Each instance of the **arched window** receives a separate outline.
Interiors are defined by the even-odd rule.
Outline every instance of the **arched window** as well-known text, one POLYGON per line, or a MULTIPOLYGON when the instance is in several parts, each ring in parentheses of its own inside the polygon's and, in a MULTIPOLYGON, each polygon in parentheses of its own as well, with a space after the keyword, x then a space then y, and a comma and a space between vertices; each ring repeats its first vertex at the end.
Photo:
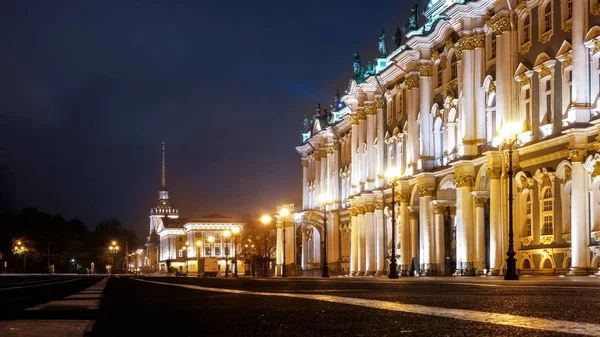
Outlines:
POLYGON ((552 2, 548 2, 545 8, 544 9, 544 32, 548 32, 548 31, 552 30, 552 2))
POLYGON ((543 191, 543 197, 541 201, 542 203, 542 230, 541 235, 553 235, 553 196, 552 191, 550 187, 546 187, 543 191))
POLYGON ((531 200, 531 195, 528 191, 526 199, 526 211, 525 232, 525 236, 531 236, 532 234, 532 212, 533 204, 531 200))
POLYGON ((458 68, 458 61, 455 53, 453 53, 453 55, 451 59, 451 79, 453 80, 457 78, 458 71, 457 66, 458 68))
POLYGON ((526 43, 530 41, 531 39, 531 24, 530 17, 529 15, 524 19, 523 28, 523 34, 524 32, 523 38, 523 42, 526 43))

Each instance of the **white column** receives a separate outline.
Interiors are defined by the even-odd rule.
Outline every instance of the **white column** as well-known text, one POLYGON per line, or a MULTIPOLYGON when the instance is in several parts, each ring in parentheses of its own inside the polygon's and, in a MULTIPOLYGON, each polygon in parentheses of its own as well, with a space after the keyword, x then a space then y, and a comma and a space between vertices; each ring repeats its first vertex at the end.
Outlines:
POLYGON ((384 241, 384 234, 385 226, 383 214, 383 203, 379 201, 376 205, 375 215, 376 237, 376 258, 377 262, 376 269, 376 275, 382 275, 384 269, 385 263, 385 249, 386 245, 384 241))
POLYGON ((473 272, 472 267, 474 260, 473 228, 473 204, 471 192, 473 179, 473 176, 469 175, 459 175, 455 180, 457 191, 457 218, 456 235, 457 269, 463 269, 467 275, 473 272))
POLYGON ((427 168, 431 167, 433 156, 432 118, 431 115, 432 85, 432 64, 426 60, 421 60, 421 62, 426 62, 419 65, 420 79, 420 130, 421 148, 420 153, 423 160, 423 167, 427 168))
POLYGON ((302 236, 302 260, 301 265, 303 269, 305 269, 309 266, 307 266, 308 258, 308 241, 307 236, 306 229, 302 228, 301 230, 302 236))
POLYGON ((497 52, 496 57, 496 125, 499 127, 506 124, 506 121, 510 121, 511 111, 511 105, 510 101, 511 97, 511 82, 514 81, 513 75, 514 71, 511 70, 511 43, 510 20, 507 18, 502 18, 504 25, 497 25, 497 28, 495 32, 497 34, 496 43, 497 52))
POLYGON ((503 236, 501 212, 501 199, 502 199, 500 178, 501 172, 501 168, 491 168, 485 173, 490 179, 490 275, 498 275, 503 262, 503 250, 502 248, 503 236))
POLYGON ((351 120, 352 125, 351 128, 351 177, 350 182, 352 188, 348 194, 349 195, 353 195, 356 193, 356 189, 359 183, 360 177, 359 173, 360 173, 358 151, 358 117, 352 115, 351 120))
POLYGON ((486 62, 484 52, 484 42, 485 40, 483 35, 479 35, 475 37, 474 63, 473 68, 474 66, 474 88, 475 120, 475 134, 477 142, 484 143, 487 141, 486 134, 487 129, 486 123, 485 92, 483 89, 483 83, 485 75, 485 64, 486 62))
POLYGON ((302 189, 303 193, 303 206, 309 205, 309 200, 308 202, 309 197, 309 193, 307 183, 308 185, 308 159, 306 158, 302 158, 301 165, 302 163, 302 167, 303 181, 302 179, 303 187, 302 189))
POLYGON ((374 203, 370 203, 365 205, 365 254, 366 265, 365 267, 365 275, 374 275, 376 271, 376 239, 374 215, 375 207, 374 203))
POLYGON ((445 213, 448 207, 445 201, 434 201, 434 234, 434 243, 435 251, 433 257, 434 262, 437 266, 438 270, 438 275, 444 275, 445 269, 445 241, 444 230, 445 222, 444 224, 445 213))
POLYGON ((401 259, 400 264, 403 275, 407 275, 407 271, 409 271, 412 257, 411 250, 411 228, 410 217, 408 207, 409 195, 401 195, 400 200, 400 231, 401 253, 401 259))
POLYGON ((573 1, 572 6, 572 72, 573 76, 572 85, 572 111, 569 113, 575 113, 575 122, 580 123, 587 123, 590 119, 589 79, 589 70, 588 51, 584 44, 584 39, 587 32, 587 17, 586 2, 582 1, 573 1))
POLYGON ((432 258, 433 254, 433 206, 431 202, 433 189, 432 187, 420 186, 419 190, 420 196, 419 204, 420 208, 420 212, 419 225, 420 229, 419 233, 420 241, 420 256, 421 258, 420 263, 428 275, 433 274, 429 264, 433 263, 432 258))
POLYGON ((416 270, 419 270, 419 265, 420 261, 419 250, 419 206, 412 206, 408 209, 410 210, 409 214, 410 220, 410 233, 411 245, 410 243, 411 251, 411 258, 410 265, 414 260, 416 270))
POLYGON ((590 252, 588 248, 589 235, 588 214, 586 209, 588 193, 582 192, 588 190, 588 182, 587 173, 583 165, 586 155, 586 150, 570 150, 570 156, 572 173, 571 184, 573 193, 571 193, 571 248, 572 252, 571 269, 569 275, 587 275, 590 264, 590 252))
POLYGON ((375 188, 376 172, 375 173, 376 161, 376 155, 374 146, 376 127, 376 116, 377 111, 376 106, 372 105, 365 108, 367 115, 367 166, 367 183, 365 186, 365 190, 371 190, 375 188))
MULTIPOLYGON (((278 225, 277 232, 277 238, 276 259, 276 264, 277 266, 276 275, 281 275, 281 267, 283 260, 283 250, 284 252, 283 243, 283 232, 282 228, 278 225)), ((213 248, 210 249, 214 249, 214 246, 213 248)))
POLYGON ((358 269, 358 237, 359 232, 358 225, 358 210, 356 206, 354 206, 350 209, 351 221, 351 248, 350 267, 351 271, 350 271, 353 276, 357 275, 358 269))
MULTIPOLYGON (((376 122, 377 126, 378 150, 378 169, 377 176, 384 176, 385 172, 384 170, 385 168, 384 161, 386 146, 384 141, 386 126, 387 121, 383 117, 383 101, 380 97, 376 102, 377 114, 377 118, 376 122)), ((392 112, 387 111, 391 114, 392 112)), ((390 97, 386 99, 391 99, 390 97)))
POLYGON ((475 256, 474 265, 478 272, 478 273, 482 273, 485 267, 485 211, 484 207, 487 202, 489 195, 487 191, 475 191, 471 193, 474 197, 475 207, 475 228, 474 234, 475 256))
POLYGON ((365 206, 359 206, 357 218, 358 218, 358 271, 357 271, 360 276, 364 275, 366 270, 366 231, 365 206))
MULTIPOLYGON (((419 158, 420 148, 419 136, 420 128, 417 120, 419 109, 419 81, 418 76, 412 76, 407 79, 408 113, 408 144, 409 150, 407 150, 408 154, 407 166, 410 163, 416 164, 419 158)), ((416 170, 416 166, 413 170, 416 170)))
POLYGON ((320 176, 320 182, 319 186, 320 188, 318 192, 316 203, 319 203, 318 199, 320 195, 327 193, 328 184, 327 183, 327 166, 328 168, 327 161, 327 154, 326 149, 322 148, 324 149, 320 149, 319 153, 320 163, 320 168, 319 172, 320 176))
POLYGON ((358 143, 359 151, 358 149, 359 157, 359 163, 360 183, 362 186, 366 182, 367 176, 366 163, 364 149, 366 130, 366 125, 367 123, 366 118, 366 114, 364 110, 359 112, 358 139, 358 143))
POLYGON ((340 151, 340 144, 336 141, 332 147, 333 152, 332 159, 332 167, 330 171, 332 175, 330 179, 331 183, 331 193, 333 204, 333 209, 339 209, 340 199, 341 198, 340 193, 341 190, 339 161, 340 151))
POLYGON ((475 127, 471 124, 476 121, 475 110, 475 101, 474 96, 475 92, 474 79, 474 61, 475 63, 474 52, 472 49, 464 49, 462 52, 462 57, 460 64, 462 71, 463 92, 462 105, 463 106, 461 119, 462 133, 461 137, 464 145, 464 154, 468 156, 473 156, 477 155, 477 147, 475 133, 475 127))

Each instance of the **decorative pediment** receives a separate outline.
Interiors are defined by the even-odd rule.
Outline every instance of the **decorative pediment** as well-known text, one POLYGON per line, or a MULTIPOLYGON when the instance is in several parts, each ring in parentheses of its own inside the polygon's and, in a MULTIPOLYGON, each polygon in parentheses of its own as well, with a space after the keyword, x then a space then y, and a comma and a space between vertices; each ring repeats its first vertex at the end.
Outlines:
POLYGON ((526 66, 521 63, 519 63, 519 67, 518 65, 516 72, 515 70, 514 77, 516 78, 523 74, 527 73, 530 70, 526 66))
POLYGON ((533 186, 534 181, 533 178, 529 177, 530 174, 524 171, 519 171, 515 176, 516 183, 519 188, 522 189, 531 189, 533 186))
POLYGON ((399 134, 400 132, 400 130, 397 126, 393 131, 393 136, 395 136, 399 134))
POLYGON ((570 52, 572 49, 571 45, 569 42, 565 41, 564 40, 558 52, 557 53, 556 58, 560 60, 565 54, 570 52))
POLYGON ((599 26, 595 26, 591 28, 586 35, 584 41, 586 42, 596 38, 600 37, 600 28, 599 26))
POLYGON ((550 58, 546 53, 541 53, 536 59, 535 63, 534 64, 534 68, 538 67, 539 66, 543 63, 551 59, 550 58))
POLYGON ((552 187, 552 180, 553 182, 555 176, 553 171, 552 170, 552 169, 543 168, 537 170, 534 177, 538 184, 540 190, 542 190, 547 187, 552 187))

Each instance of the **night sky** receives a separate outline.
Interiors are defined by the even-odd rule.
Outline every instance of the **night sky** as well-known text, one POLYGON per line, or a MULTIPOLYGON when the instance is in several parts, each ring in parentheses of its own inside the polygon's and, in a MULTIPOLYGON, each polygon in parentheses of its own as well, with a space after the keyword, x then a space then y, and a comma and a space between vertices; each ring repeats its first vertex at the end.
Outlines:
POLYGON ((89 1, 3 1, 0 12, 0 159, 4 200, 14 211, 32 205, 43 211, 79 218, 90 226, 107 217, 117 217, 141 236, 147 235, 147 216, 157 197, 160 183, 160 141, 167 141, 167 183, 171 199, 182 216, 200 216, 215 212, 230 216, 271 211, 280 203, 301 204, 301 169, 299 156, 293 148, 300 143, 304 113, 312 116, 316 102, 329 106, 337 87, 343 93, 352 74, 353 53, 359 50, 364 64, 377 56, 377 40, 381 27, 387 31, 389 51, 393 49, 392 36, 396 27, 405 23, 414 1, 143 1, 139 0, 89 1))

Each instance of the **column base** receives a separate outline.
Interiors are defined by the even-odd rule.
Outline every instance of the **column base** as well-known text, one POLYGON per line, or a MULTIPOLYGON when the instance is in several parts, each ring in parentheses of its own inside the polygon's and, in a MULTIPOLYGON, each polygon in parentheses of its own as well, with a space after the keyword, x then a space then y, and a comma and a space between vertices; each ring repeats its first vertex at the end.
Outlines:
POLYGON ((365 276, 374 276, 376 275, 376 271, 366 271, 365 274, 365 276))
POLYGON ((365 272, 364 271, 361 271, 357 272, 355 276, 365 276, 365 272))
POLYGON ((376 276, 383 276, 384 274, 384 272, 382 271, 378 271, 373 275, 376 276))
POLYGON ((488 270, 488 271, 487 275, 492 276, 499 276, 500 274, 500 270, 498 269, 492 269, 488 270))
POLYGON ((352 271, 347 275, 352 276, 356 276, 356 272, 352 271))
POLYGON ((565 275, 570 276, 586 276, 592 274, 594 271, 592 269, 585 267, 571 267, 569 272, 565 275))

